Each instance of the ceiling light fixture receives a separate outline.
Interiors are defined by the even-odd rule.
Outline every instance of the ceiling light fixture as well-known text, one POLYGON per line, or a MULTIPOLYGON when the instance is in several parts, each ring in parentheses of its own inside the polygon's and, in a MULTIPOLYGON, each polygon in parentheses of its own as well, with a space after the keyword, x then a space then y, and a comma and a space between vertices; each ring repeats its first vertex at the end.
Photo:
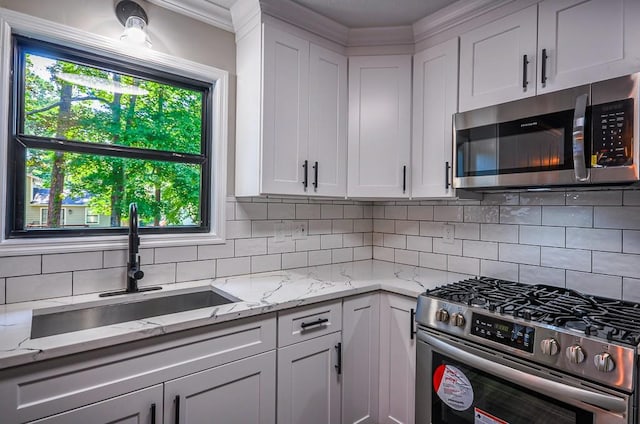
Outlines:
POLYGON ((116 7, 116 15, 121 24, 124 25, 125 29, 120 38, 121 40, 133 45, 151 47, 151 42, 147 32, 148 18, 146 13, 142 7, 134 1, 128 0, 121 0, 116 7))

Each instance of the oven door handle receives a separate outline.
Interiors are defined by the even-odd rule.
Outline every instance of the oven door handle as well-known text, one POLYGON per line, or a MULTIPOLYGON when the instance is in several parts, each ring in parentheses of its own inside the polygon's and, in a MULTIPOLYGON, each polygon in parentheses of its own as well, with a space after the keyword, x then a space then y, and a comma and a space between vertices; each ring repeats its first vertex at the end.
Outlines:
POLYGON ((419 330, 418 339, 428 344, 440 352, 467 365, 501 378, 550 397, 565 397, 614 412, 623 413, 627 412, 627 404, 624 399, 594 392, 571 386, 520 371, 475 355, 451 345, 419 330))
POLYGON ((576 181, 582 182, 587 181, 589 177, 585 161, 585 130, 586 108, 588 100, 588 94, 582 94, 576 98, 576 103, 574 111, 573 127, 572 140, 573 154, 574 170, 576 181))

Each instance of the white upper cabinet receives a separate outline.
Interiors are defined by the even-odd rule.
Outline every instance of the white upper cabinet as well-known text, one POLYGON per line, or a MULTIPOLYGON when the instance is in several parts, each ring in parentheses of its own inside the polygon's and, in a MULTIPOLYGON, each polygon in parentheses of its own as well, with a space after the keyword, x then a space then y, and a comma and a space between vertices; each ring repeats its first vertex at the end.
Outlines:
POLYGON ((452 169, 453 114, 457 112, 458 92, 458 39, 456 38, 418 53, 414 56, 413 67, 413 120, 411 182, 412 197, 452 197, 455 192, 452 186, 452 169))
POLYGON ((549 0, 539 3, 538 53, 540 56, 538 68, 538 94, 620 76, 640 71, 640 30, 640 2, 636 0, 549 0), (542 53, 544 48, 547 58, 543 62, 542 53))
POLYGON ((523 10, 492 22, 462 35, 460 41, 460 112, 535 95, 536 44, 537 22, 537 6, 534 5, 523 10))
POLYGON ((358 56, 349 58, 349 115, 348 148, 348 197, 385 197, 400 198, 409 196, 410 168, 411 83, 411 55, 393 55, 391 56, 358 56))
POLYGON ((271 24, 264 23, 256 26, 237 41, 237 65, 238 81, 237 88, 236 173, 236 196, 254 196, 264 194, 338 196, 346 196, 346 166, 347 68, 346 57, 316 45, 298 36, 293 35, 271 24))

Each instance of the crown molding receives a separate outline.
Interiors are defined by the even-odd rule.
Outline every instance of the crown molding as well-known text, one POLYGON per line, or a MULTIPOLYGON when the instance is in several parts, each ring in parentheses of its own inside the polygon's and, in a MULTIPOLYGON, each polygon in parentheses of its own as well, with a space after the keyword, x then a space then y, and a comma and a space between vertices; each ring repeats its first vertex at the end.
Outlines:
POLYGON ((378 46, 401 45, 414 44, 414 36, 412 26, 396 26, 392 27, 380 27, 358 28, 353 28, 349 30, 347 45, 349 47, 378 46))
POLYGON ((227 31, 234 32, 231 13, 229 9, 213 3, 208 0, 146 0, 159 6, 190 17, 227 31))
POLYGON ((242 39, 253 27, 261 22, 261 14, 260 5, 258 0, 236 0, 234 4, 232 5, 230 10, 235 34, 236 34, 236 41, 242 39))
POLYGON ((438 11, 419 20, 413 24, 413 28, 414 42, 417 43, 460 24, 490 11, 511 3, 516 0, 458 0, 458 1, 438 11))

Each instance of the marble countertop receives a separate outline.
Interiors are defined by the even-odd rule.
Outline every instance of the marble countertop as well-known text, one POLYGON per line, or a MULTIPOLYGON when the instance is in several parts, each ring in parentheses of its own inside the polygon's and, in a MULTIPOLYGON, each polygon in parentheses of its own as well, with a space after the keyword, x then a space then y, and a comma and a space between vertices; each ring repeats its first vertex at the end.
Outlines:
POLYGON ((239 298, 240 302, 177 313, 34 339, 30 338, 33 310, 52 312, 121 302, 123 298, 99 298, 97 294, 68 297, 0 306, 0 369, 100 348, 200 326, 242 318, 304 305, 379 290, 415 297, 429 288, 469 277, 466 275, 372 260, 362 261, 189 282, 166 285, 161 292, 148 292, 127 296, 126 301, 165 294, 178 290, 187 290, 212 286, 239 298))

